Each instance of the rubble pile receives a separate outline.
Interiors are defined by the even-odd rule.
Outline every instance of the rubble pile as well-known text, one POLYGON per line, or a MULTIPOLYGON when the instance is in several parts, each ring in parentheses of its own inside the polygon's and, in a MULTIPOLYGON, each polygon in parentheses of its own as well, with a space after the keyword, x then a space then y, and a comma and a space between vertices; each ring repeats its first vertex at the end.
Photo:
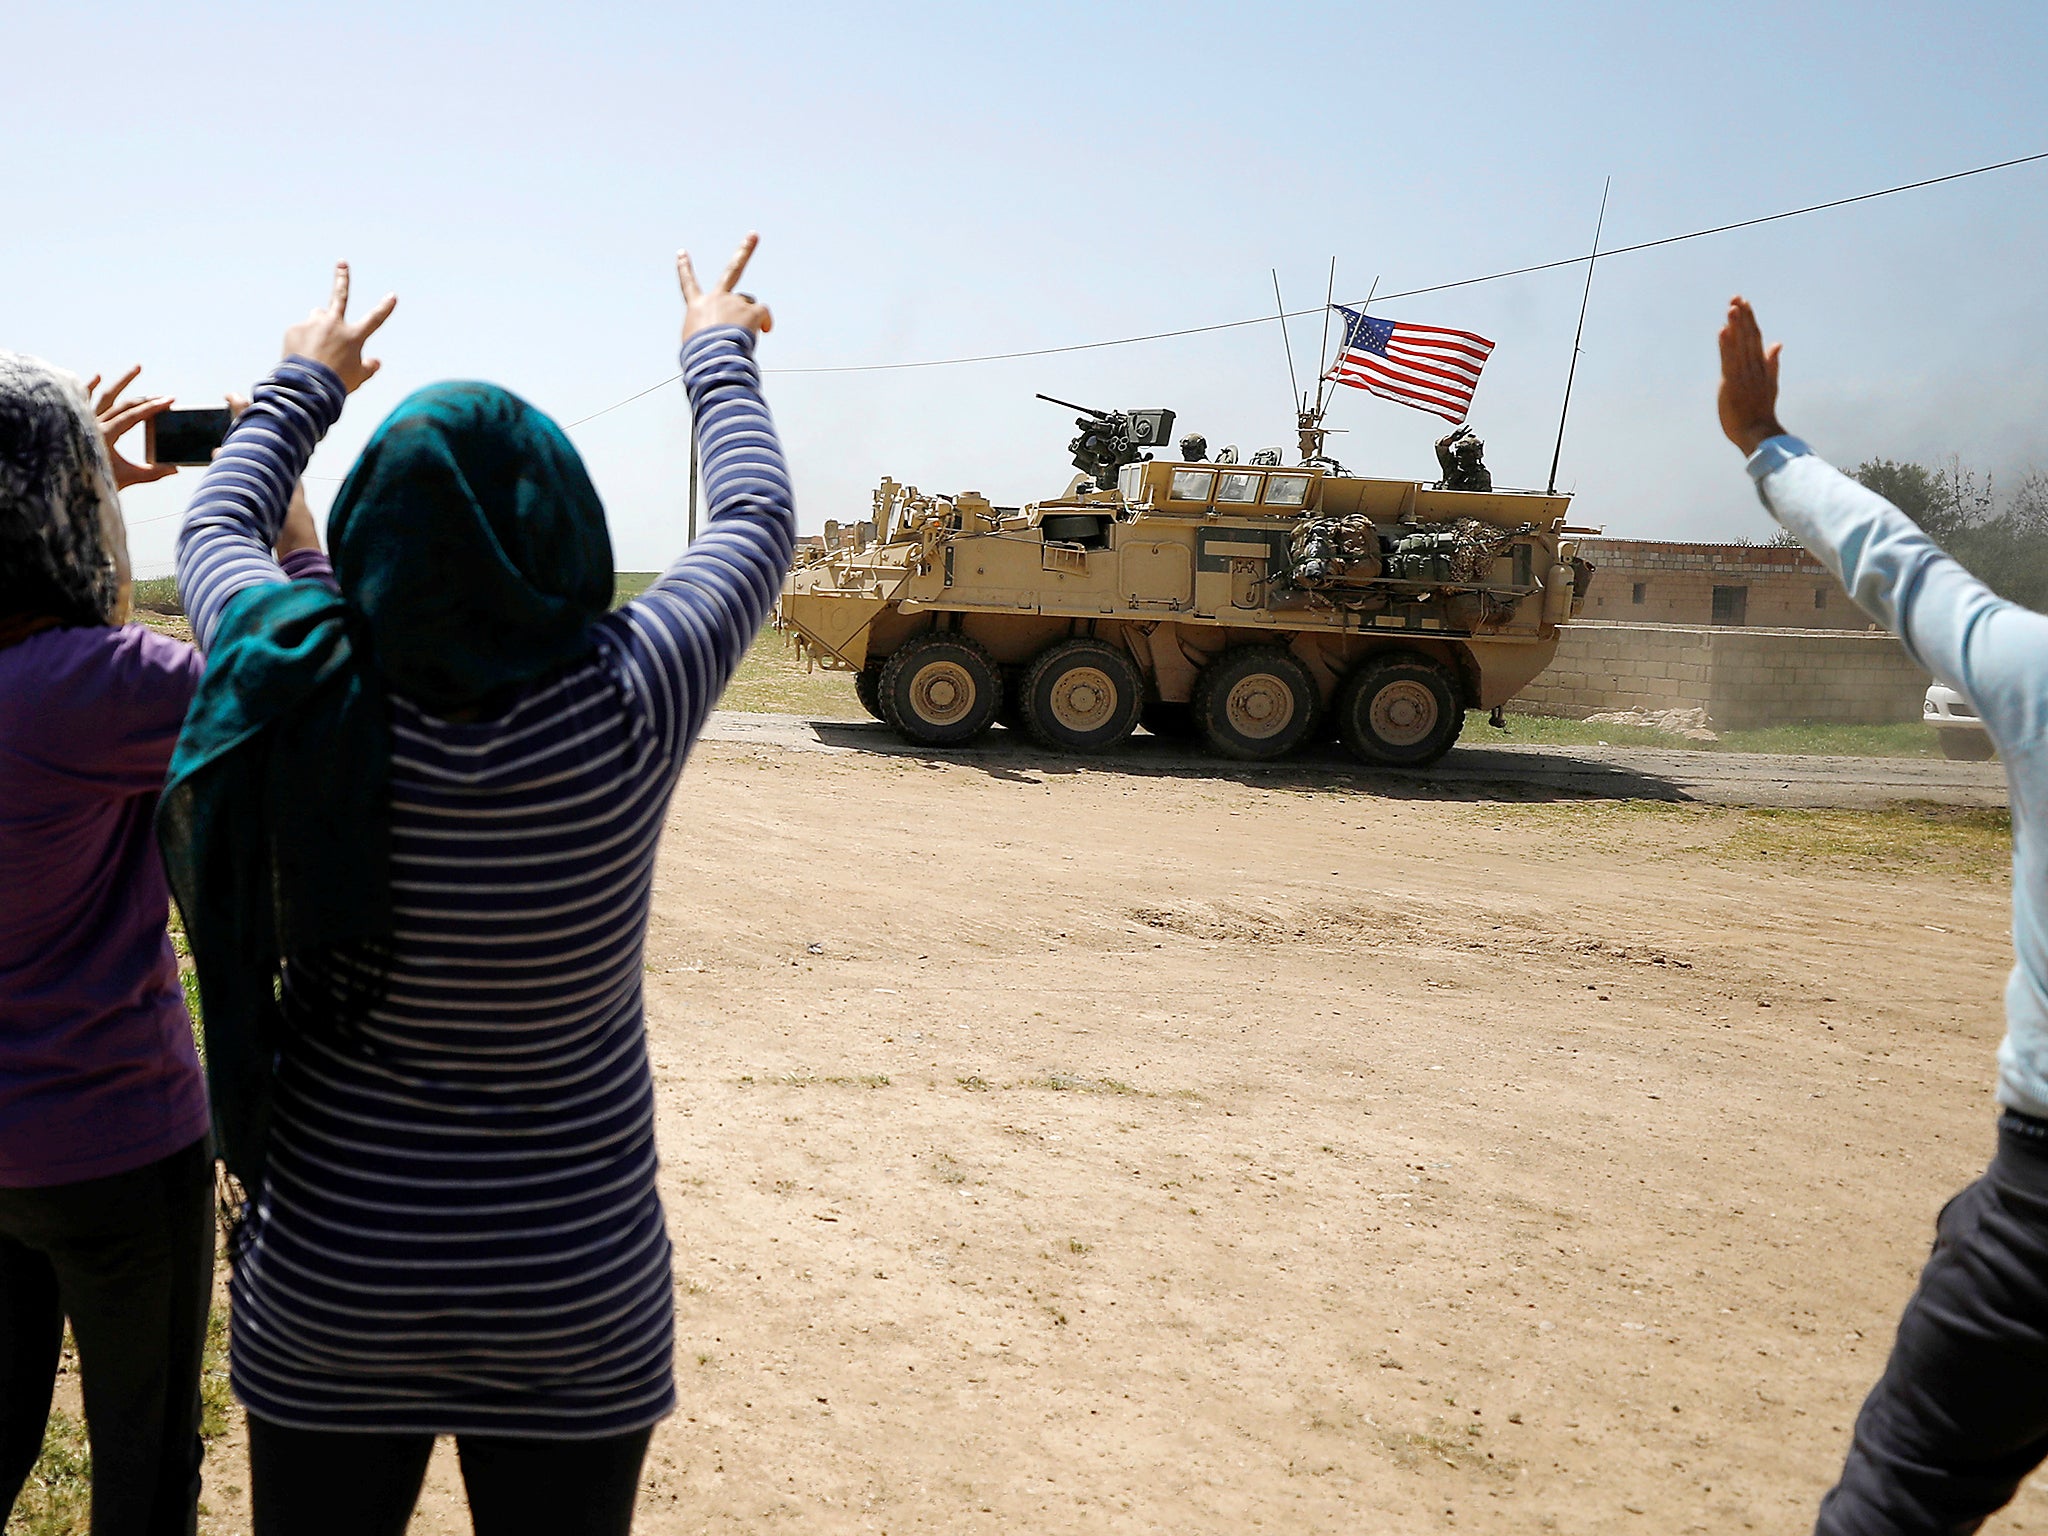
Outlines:
POLYGON ((1719 741, 1719 734, 1709 727, 1707 713, 1703 707, 1656 710, 1633 709, 1595 713, 1585 717, 1582 723, 1624 725, 1654 729, 1698 741, 1719 741))

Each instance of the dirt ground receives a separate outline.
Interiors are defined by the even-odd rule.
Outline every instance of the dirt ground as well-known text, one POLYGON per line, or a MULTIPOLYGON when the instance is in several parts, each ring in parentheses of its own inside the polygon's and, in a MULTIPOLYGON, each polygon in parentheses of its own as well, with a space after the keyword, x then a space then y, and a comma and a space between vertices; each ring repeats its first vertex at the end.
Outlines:
MULTIPOLYGON (((680 1410, 656 1432, 637 1529, 653 1532, 1797 1531, 1810 1525, 1945 1200, 1989 1156, 2008 895, 1995 836, 1875 817, 1658 805, 1520 804, 1291 786, 1211 769, 1144 775, 1106 766, 953 764, 715 744, 701 748, 671 808, 646 962, 666 1201, 676 1252, 680 1410)), ((210 1464, 206 1530, 247 1530, 242 1449, 222 1444, 210 1464)), ((451 1452, 442 1446, 414 1531, 466 1531, 451 1452)), ((2048 1497, 2029 1492, 1989 1530, 2048 1527, 2048 1497)))

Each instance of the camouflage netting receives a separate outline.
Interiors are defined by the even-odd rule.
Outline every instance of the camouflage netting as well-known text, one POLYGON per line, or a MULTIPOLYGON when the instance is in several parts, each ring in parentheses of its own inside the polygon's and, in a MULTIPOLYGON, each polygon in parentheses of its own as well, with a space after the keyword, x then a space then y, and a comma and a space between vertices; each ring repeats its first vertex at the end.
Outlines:
POLYGON ((1289 551, 1294 585, 1311 590, 1370 581, 1381 574, 1380 543, 1372 519, 1359 514, 1349 517, 1309 519, 1298 525, 1292 535, 1289 551))
POLYGON ((1493 563, 1508 550, 1516 536, 1532 531, 1530 525, 1504 529, 1469 517, 1399 539, 1385 562, 1384 576, 1399 580, 1451 584, 1483 582, 1490 574, 1493 563))

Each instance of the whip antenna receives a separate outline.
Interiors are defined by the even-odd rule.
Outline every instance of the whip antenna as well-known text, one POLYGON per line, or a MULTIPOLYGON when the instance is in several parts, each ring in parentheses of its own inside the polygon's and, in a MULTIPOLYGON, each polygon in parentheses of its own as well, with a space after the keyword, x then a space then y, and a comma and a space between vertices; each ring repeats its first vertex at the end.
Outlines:
POLYGON ((1318 361, 1319 371, 1315 413, 1319 422, 1322 414, 1325 377, 1328 367, 1328 338, 1331 309, 1333 303, 1336 260, 1334 254, 1330 260, 1328 282, 1326 288, 1326 302, 1323 314, 1322 338, 1319 344, 1318 361))
POLYGON ((1276 300, 1276 310, 1283 337, 1290 377, 1291 398, 1300 402, 1299 409, 1306 404, 1306 397, 1299 391, 1287 325, 1287 318, 1277 277, 1277 269, 1271 269, 1272 278, 1276 300))
POLYGON ((1590 287, 1599 252, 1599 243, 1604 224, 1604 212, 1611 183, 1610 175, 1603 184, 1603 190, 1592 250, 1587 260, 1587 271, 1579 317, 1560 416, 1560 420, 1546 494, 1555 495, 1555 484, 1579 351, 1590 294, 1590 287))

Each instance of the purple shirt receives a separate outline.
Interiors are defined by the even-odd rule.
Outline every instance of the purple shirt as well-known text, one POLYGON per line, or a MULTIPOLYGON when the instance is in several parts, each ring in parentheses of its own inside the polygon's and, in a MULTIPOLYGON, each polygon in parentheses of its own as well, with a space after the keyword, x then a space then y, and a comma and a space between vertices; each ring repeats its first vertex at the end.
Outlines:
MULTIPOLYGON (((191 645, 133 626, 44 630, 0 651, 0 1187, 41 1187, 110 1176, 144 1166, 192 1144, 208 1130, 208 1105, 168 926, 168 896, 152 822, 170 756, 205 662, 191 645)), ((295 577, 332 580, 326 557, 308 552, 287 557, 285 571, 295 577)))
POLYGON ((0 651, 0 1081, 0 1188, 73 1183, 133 1170, 185 1147, 206 1133, 209 1112, 167 924, 168 896, 152 822, 169 759, 204 663, 193 647, 140 627, 48 629, 0 651))

